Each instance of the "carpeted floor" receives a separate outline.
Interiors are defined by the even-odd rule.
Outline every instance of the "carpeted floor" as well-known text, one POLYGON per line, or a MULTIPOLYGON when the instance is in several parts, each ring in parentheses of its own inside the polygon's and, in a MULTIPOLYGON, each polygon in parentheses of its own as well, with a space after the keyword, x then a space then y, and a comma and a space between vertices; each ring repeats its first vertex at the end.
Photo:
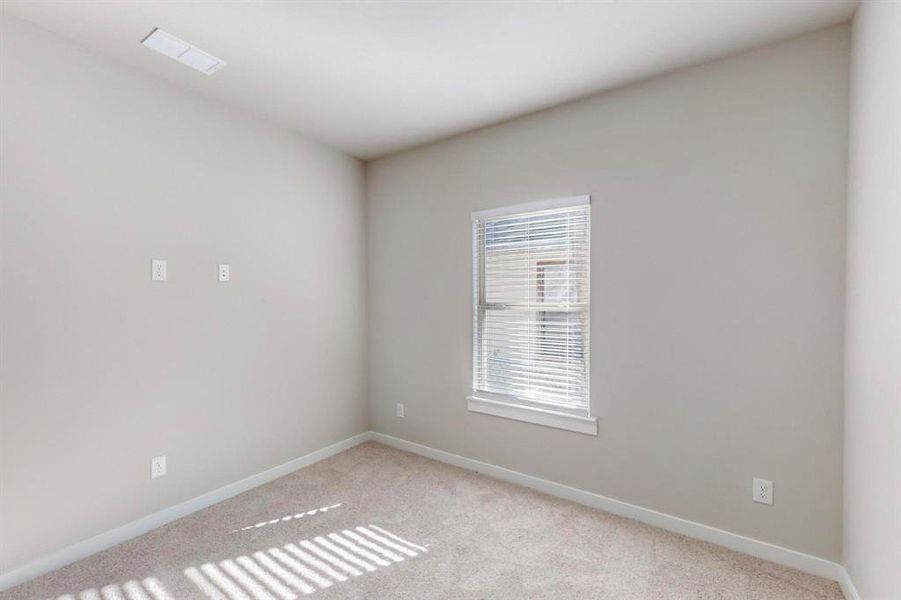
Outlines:
POLYGON ((1 594, 4 600, 60 598, 67 600, 177 600, 188 598, 238 600, 344 599, 599 599, 622 600, 711 599, 822 600, 843 598, 837 584, 741 554, 376 444, 367 443, 1 594))

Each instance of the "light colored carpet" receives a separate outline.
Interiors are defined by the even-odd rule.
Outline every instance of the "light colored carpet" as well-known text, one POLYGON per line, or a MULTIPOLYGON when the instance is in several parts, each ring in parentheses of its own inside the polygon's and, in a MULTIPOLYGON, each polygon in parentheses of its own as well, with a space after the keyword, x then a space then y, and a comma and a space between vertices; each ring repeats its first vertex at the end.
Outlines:
POLYGON ((599 599, 622 600, 713 599, 822 600, 843 598, 837 584, 774 564, 373 443, 367 443, 1 594, 5 600, 60 598, 86 600, 170 600, 187 598, 241 600, 335 599, 599 599))

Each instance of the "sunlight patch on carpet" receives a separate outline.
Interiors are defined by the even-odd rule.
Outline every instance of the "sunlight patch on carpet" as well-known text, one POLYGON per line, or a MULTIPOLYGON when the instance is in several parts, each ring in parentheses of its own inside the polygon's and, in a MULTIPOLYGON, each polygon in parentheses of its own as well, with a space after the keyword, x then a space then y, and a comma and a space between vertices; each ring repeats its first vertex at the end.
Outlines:
MULTIPOLYGON (((184 573, 202 593, 212 600, 292 600, 351 580, 364 574, 417 556, 428 551, 425 547, 409 541, 383 528, 370 524, 288 544, 280 548, 275 547, 230 559, 186 568, 184 573)), ((152 600, 169 600, 164 597, 152 600)), ((126 600, 116 598, 101 600, 126 600)))

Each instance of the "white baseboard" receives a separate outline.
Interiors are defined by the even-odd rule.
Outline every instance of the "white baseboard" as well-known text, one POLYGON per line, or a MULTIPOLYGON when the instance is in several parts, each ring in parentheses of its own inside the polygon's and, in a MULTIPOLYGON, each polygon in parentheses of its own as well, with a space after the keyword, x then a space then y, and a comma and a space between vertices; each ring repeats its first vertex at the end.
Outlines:
POLYGON ((38 576, 57 569, 148 532, 156 528, 288 474, 299 469, 344 451, 370 439, 370 431, 354 436, 246 478, 201 495, 64 548, 0 575, 0 591, 16 586, 38 576))
POLYGON ((505 481, 533 489, 544 493, 635 520, 697 539, 715 544, 807 573, 839 582, 844 590, 850 589, 854 595, 844 592, 848 600, 859 600, 847 573, 842 565, 828 560, 681 518, 631 504, 597 494, 451 453, 377 432, 370 432, 371 440, 442 462, 481 473, 505 481))
POLYGON ((370 431, 362 433, 254 475, 69 546, 0 575, 0 591, 7 589, 133 538, 166 524, 370 440, 466 469, 482 473, 492 477, 698 539, 716 544, 807 573, 838 581, 847 600, 861 600, 846 570, 842 565, 817 557, 600 495, 384 434, 370 431))
POLYGON ((841 576, 838 580, 846 600, 861 600, 861 598, 857 591, 849 574, 843 566, 841 572, 841 576))

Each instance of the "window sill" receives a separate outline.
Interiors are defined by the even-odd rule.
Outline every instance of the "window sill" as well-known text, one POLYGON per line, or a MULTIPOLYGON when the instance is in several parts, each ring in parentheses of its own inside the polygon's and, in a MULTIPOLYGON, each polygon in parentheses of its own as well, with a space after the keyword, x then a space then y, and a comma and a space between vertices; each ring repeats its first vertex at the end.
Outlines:
POLYGON ((581 417, 550 410, 509 404, 486 399, 474 396, 467 397, 469 411, 522 421, 545 426, 591 435, 597 435, 597 419, 593 417, 581 417))

